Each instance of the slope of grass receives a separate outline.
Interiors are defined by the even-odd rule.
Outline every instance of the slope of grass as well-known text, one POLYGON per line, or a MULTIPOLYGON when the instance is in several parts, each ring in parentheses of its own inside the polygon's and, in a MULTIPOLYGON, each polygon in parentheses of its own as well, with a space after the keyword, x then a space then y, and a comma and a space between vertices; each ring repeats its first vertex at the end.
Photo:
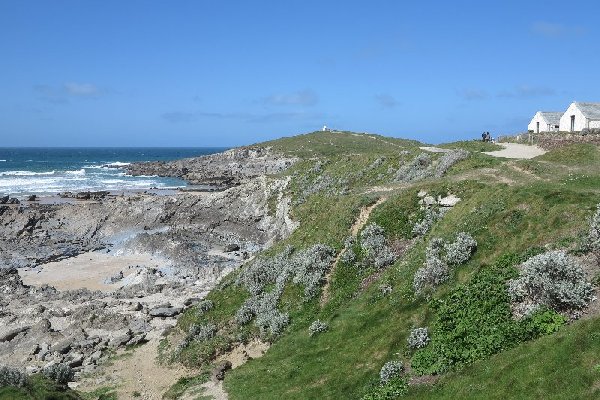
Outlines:
MULTIPOLYGON (((503 315, 504 340, 496 346, 495 327, 483 318, 463 318, 457 311, 456 324, 465 323, 473 340, 483 350, 461 358, 449 353, 445 357, 457 366, 487 358, 543 333, 550 333, 563 322, 551 314, 540 317, 535 326, 511 324, 506 296, 501 296, 506 274, 477 286, 478 273, 508 254, 522 254, 537 249, 576 246, 598 199, 596 185, 600 185, 594 150, 570 150, 588 169, 576 180, 553 159, 528 161, 531 168, 538 168, 543 178, 536 179, 515 172, 510 185, 478 177, 474 172, 483 167, 495 167, 499 174, 509 172, 506 162, 478 153, 489 148, 468 142, 447 145, 474 151, 471 157, 454 166, 446 177, 424 181, 386 192, 387 200, 372 213, 370 219, 383 227, 389 240, 412 243, 394 265, 382 271, 370 269, 360 272, 341 263, 331 277, 329 302, 321 306, 318 298, 304 300, 301 286, 288 284, 280 300, 279 309, 290 314, 291 322, 265 355, 229 372, 224 383, 231 399, 296 399, 359 398, 376 385, 380 368, 387 361, 400 358, 408 366, 414 354, 407 350, 406 339, 413 326, 432 326, 451 310, 433 305, 451 299, 463 301, 484 314, 485 296, 478 297, 483 288, 494 288, 497 301, 488 309, 503 315), (477 251, 469 262, 452 272, 451 279, 436 290, 430 299, 415 296, 411 286, 414 273, 423 264, 425 248, 432 237, 451 238, 461 231, 470 233, 478 242, 477 251), (424 238, 413 238, 412 227, 423 215, 417 194, 421 189, 436 197, 451 193, 463 199, 439 221, 424 238), (329 324, 329 331, 313 336, 309 336, 308 327, 316 318, 329 324), (512 330, 523 328, 523 332, 512 335, 512 330)), ((316 133, 269 143, 275 148, 304 158, 289 172, 294 179, 289 193, 294 200, 293 218, 301 223, 299 230, 266 252, 264 256, 277 254, 288 244, 300 249, 323 242, 339 251, 361 208, 374 202, 376 197, 365 193, 369 187, 389 182, 400 163, 420 152, 415 143, 341 133, 316 133), (322 190, 301 195, 325 174, 331 178, 322 190)), ((230 277, 207 297, 215 302, 215 308, 199 317, 189 310, 180 320, 178 325, 184 329, 191 324, 210 320, 219 326, 221 337, 228 338, 223 348, 258 335, 252 324, 241 329, 231 322, 234 314, 250 293, 234 284, 234 277, 230 277)), ((434 329, 431 334, 440 336, 436 346, 445 346, 441 336, 457 334, 450 330, 434 329)), ((431 391, 444 396, 446 381, 431 391)), ((472 351, 468 342, 450 351, 472 351)), ((412 389, 412 395, 426 395, 428 389, 412 389)), ((444 355, 433 346, 429 358, 444 355)), ((434 370, 440 372, 455 369, 443 367, 434 370)), ((450 372, 448 376, 460 376, 460 372, 450 372)))
POLYGON ((562 328, 558 333, 543 337, 535 341, 524 343, 512 349, 494 356, 487 360, 479 361, 460 371, 445 375, 436 385, 412 387, 406 399, 441 399, 560 399, 600 399, 600 319, 596 319, 579 321, 562 328))

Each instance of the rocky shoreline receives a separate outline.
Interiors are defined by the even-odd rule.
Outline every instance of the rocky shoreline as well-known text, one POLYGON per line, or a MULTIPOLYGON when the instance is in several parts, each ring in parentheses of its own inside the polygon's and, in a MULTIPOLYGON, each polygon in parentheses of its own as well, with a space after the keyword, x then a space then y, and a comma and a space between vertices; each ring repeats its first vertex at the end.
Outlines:
POLYGON ((175 323, 177 315, 198 301, 226 275, 254 254, 291 233, 297 226, 289 217, 290 199, 284 195, 289 179, 269 177, 291 166, 296 160, 274 154, 268 149, 255 147, 230 150, 219 154, 167 163, 141 163, 128 166, 130 173, 181 177, 193 184, 219 186, 219 191, 183 191, 168 195, 152 193, 130 193, 119 195, 100 193, 66 196, 67 201, 48 204, 41 199, 17 202, 6 201, 0 207, 0 363, 23 368, 32 373, 56 363, 69 364, 76 372, 76 376, 93 371, 120 348, 158 338, 175 323), (278 199, 274 208, 271 199, 278 199))

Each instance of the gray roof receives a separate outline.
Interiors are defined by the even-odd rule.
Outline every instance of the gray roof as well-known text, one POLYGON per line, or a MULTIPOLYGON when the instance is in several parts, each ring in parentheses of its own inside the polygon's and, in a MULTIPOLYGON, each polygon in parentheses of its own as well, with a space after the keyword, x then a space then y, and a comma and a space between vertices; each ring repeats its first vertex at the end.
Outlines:
POLYGON ((557 125, 560 123, 560 119, 563 114, 562 112, 548 112, 540 111, 541 116, 545 119, 547 123, 553 125, 557 125))
POLYGON ((600 120, 600 103, 591 103, 575 102, 576 105, 582 113, 586 118, 596 120, 600 120))

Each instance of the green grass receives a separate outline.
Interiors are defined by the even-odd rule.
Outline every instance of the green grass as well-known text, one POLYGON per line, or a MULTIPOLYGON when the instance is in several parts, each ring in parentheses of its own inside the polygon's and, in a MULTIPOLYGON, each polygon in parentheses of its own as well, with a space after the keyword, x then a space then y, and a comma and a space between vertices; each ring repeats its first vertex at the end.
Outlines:
POLYGON ((289 154, 303 158, 311 158, 317 156, 326 156, 345 155, 356 153, 363 154, 367 153, 376 154, 397 154, 400 150, 417 147, 422 144, 417 141, 385 137, 379 135, 369 134, 359 134, 348 132, 316 132, 283 138, 268 142, 262 143, 260 145, 270 146, 276 151, 289 154))
POLYGON ((589 144, 571 144, 573 145, 555 149, 543 155, 537 157, 534 159, 541 161, 547 161, 563 165, 576 166, 583 166, 592 165, 598 167, 598 163, 600 162, 600 152, 597 145, 589 144))
POLYGON ((412 387, 405 398, 434 400, 453 399, 593 399, 600 398, 600 319, 596 318, 592 320, 578 321, 569 326, 563 327, 558 333, 525 343, 505 352, 496 355, 487 360, 479 361, 460 371, 448 374, 433 386, 412 387))
POLYGON ((78 393, 64 386, 47 379, 39 374, 35 374, 28 377, 27 383, 23 388, 9 387, 0 387, 0 400, 74 400, 83 398, 78 393))
POLYGON ((90 392, 85 392, 81 393, 82 398, 86 400, 117 400, 117 395, 115 387, 111 386, 105 386, 94 390, 90 392))

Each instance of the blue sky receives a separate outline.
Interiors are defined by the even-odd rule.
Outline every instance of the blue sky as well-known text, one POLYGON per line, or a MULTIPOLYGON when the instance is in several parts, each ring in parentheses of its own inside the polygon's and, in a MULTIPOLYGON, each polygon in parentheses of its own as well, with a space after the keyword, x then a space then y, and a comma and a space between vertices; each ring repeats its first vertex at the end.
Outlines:
POLYGON ((324 124, 340 129, 419 139, 431 143, 476 137, 485 129, 495 135, 523 131, 536 110, 563 111, 571 101, 600 101, 600 28, 597 23, 600 1, 426 1, 220 1, 64 1, 0 0, 0 146, 234 146, 316 130, 324 124))

